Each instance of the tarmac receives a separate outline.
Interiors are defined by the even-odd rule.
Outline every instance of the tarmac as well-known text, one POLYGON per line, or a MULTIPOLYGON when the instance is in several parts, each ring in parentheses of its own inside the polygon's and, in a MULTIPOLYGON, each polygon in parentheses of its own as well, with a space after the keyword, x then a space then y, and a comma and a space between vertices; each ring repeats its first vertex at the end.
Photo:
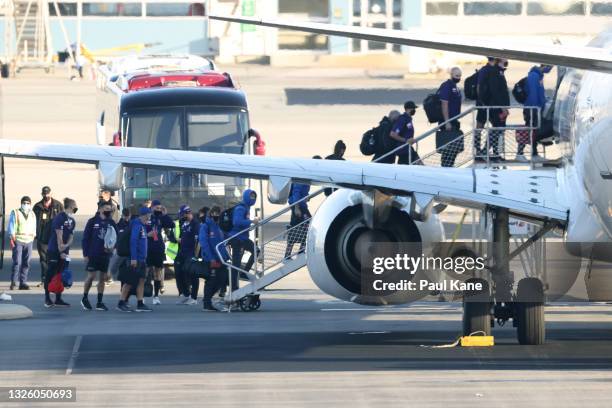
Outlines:
MULTIPOLYGON (((305 270, 297 271, 262 294, 262 309, 252 313, 202 313, 200 304, 192 307, 175 305, 176 293, 173 281, 167 281, 161 305, 148 314, 122 314, 113 309, 118 297, 118 284, 106 288, 105 300, 110 312, 86 312, 79 306, 84 276, 84 266, 77 243, 72 253, 75 284, 64 296, 72 307, 44 309, 42 288, 10 292, 14 303, 31 309, 32 318, 0 322, 0 386, 5 387, 75 387, 77 407, 192 407, 196 405, 278 407, 441 407, 609 407, 612 396, 612 313, 610 304, 557 302, 547 306, 547 343, 543 346, 518 346, 512 324, 493 328, 496 344, 493 348, 424 348, 453 342, 461 332, 461 304, 454 302, 420 302, 410 305, 377 308, 361 306, 333 299, 317 290, 305 270)), ((404 78, 402 72, 278 69, 248 65, 223 68, 236 73, 250 99, 252 124, 265 135, 269 154, 285 156, 328 154, 337 138, 344 138, 349 146, 348 159, 364 160, 357 151, 361 134, 372 126, 405 95, 417 99, 441 81, 435 78, 404 78), (343 89, 356 103, 348 105, 339 100, 328 106, 323 99, 313 100, 312 89, 343 89), (398 100, 388 104, 378 104, 388 89, 398 100)), ((59 69, 55 77, 28 71, 15 80, 1 81, 3 137, 66 142, 94 143, 95 97, 92 81, 69 82, 59 69)), ((56 197, 73 196, 81 209, 76 229, 82 230, 86 217, 93 213, 96 199, 97 173, 91 166, 7 159, 6 201, 9 209, 25 194, 37 199, 41 185, 51 184, 56 197)), ((0 279, 0 291, 8 290, 11 254, 5 253, 0 279)), ((30 281, 33 287, 41 274, 35 258, 30 281)), ((31 407, 33 403, 0 402, 0 406, 31 407)), ((415 122, 420 130, 427 126, 421 113, 415 122)), ((39 402, 35 406, 62 406, 66 403, 39 402)))

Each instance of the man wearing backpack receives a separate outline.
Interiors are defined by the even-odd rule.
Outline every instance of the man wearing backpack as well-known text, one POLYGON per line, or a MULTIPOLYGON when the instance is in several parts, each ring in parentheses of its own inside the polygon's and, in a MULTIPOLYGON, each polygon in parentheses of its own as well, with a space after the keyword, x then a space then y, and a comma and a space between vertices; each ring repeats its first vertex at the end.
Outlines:
POLYGON ((409 165, 420 160, 417 151, 411 146, 414 142, 414 137, 415 131, 412 118, 416 113, 417 105, 412 101, 407 101, 404 105, 405 112, 399 116, 399 118, 394 123, 390 133, 390 138, 394 140, 394 148, 398 148, 399 146, 406 145, 406 147, 398 150, 395 154, 398 158, 398 164, 405 164, 409 165))
POLYGON ((394 164, 395 162, 395 154, 390 154, 381 159, 386 154, 394 148, 395 144, 391 138, 390 133, 394 123, 401 116, 400 112, 396 110, 393 110, 380 121, 379 125, 375 130, 376 150, 372 162, 394 164))
POLYGON ((98 275, 97 294, 97 301, 95 309, 99 311, 109 311, 103 302, 103 297, 107 272, 109 269, 109 263, 113 248, 107 248, 106 236, 109 229, 117 230, 117 226, 112 219, 112 208, 110 204, 100 203, 98 207, 98 211, 94 217, 89 219, 83 232, 82 245, 83 254, 87 272, 87 277, 84 283, 84 290, 81 305, 84 310, 91 311, 93 308, 88 298, 88 294, 96 275, 98 275))
MULTIPOLYGON (((232 265, 247 272, 250 270, 254 262, 255 251, 255 243, 249 237, 249 232, 244 230, 248 228, 253 224, 259 222, 259 218, 250 219, 250 209, 256 203, 257 195, 255 191, 248 189, 243 192, 243 201, 234 208, 232 216, 232 228, 229 235, 235 237, 230 241, 230 245, 232 252, 232 265), (245 251, 251 253, 243 269, 242 267, 242 259, 245 251)), ((238 271, 232 267, 232 291, 238 289, 238 271)))
MULTIPOLYGON (((552 66, 544 64, 532 67, 527 77, 526 84, 526 98, 524 102, 524 106, 531 107, 539 107, 543 113, 546 103, 546 97, 544 85, 544 75, 552 71, 552 66)), ((535 127, 538 123, 537 110, 532 108, 524 108, 523 113, 526 127, 535 127)), ((533 131, 529 138, 532 146, 532 160, 539 162, 545 160, 538 155, 537 146, 537 135, 533 131)), ((526 143, 519 142, 516 161, 528 162, 524 155, 524 150, 526 143)))
MULTIPOLYGON (((510 105, 510 99, 508 87, 505 75, 508 65, 508 60, 501 58, 493 58, 493 66, 490 59, 486 69, 481 76, 479 72, 478 99, 478 106, 500 106, 505 107, 510 105)), ((483 129, 487 120, 491 123, 492 127, 498 129, 490 131, 488 136, 489 144, 488 148, 492 150, 492 155, 490 156, 493 161, 501 161, 502 159, 499 154, 499 143, 505 131, 500 129, 505 127, 508 110, 504 108, 496 108, 494 109, 483 109, 479 110, 477 118, 477 129, 483 129)), ((477 130, 475 137, 475 142, 477 150, 477 159, 483 160, 483 156, 487 156, 487 145, 482 150, 480 147, 480 135, 477 130)))
POLYGON ((146 274, 147 239, 146 224, 150 221, 151 210, 147 207, 141 207, 139 210, 139 216, 131 221, 128 230, 130 232, 129 247, 129 255, 130 259, 129 270, 125 272, 123 279, 124 285, 122 286, 120 299, 117 306, 117 310, 124 312, 132 312, 127 303, 132 287, 136 286, 137 305, 136 312, 150 312, 153 310, 144 304, 144 286, 146 274))
POLYGON ((227 285, 228 275, 227 268, 223 265, 222 261, 226 261, 230 258, 225 246, 220 246, 221 258, 216 249, 217 245, 225 239, 223 232, 218 224, 221 211, 218 205, 209 210, 206 219, 201 223, 198 236, 203 262, 207 263, 210 269, 215 271, 215 276, 206 280, 204 289, 203 306, 203 311, 219 311, 212 303, 212 298, 215 292, 219 291, 227 285))
MULTIPOLYGON (((462 72, 459 67, 453 67, 450 72, 450 78, 441 85, 438 92, 440 98, 443 120, 437 124, 441 125, 445 122, 447 122, 452 118, 458 116, 461 112, 462 96, 461 92, 456 85, 461 82, 462 72)), ((457 143, 453 143, 441 151, 442 156, 441 163, 443 167, 453 167, 456 157, 460 151, 455 144, 457 143)), ((460 136, 460 121, 456 119, 445 125, 444 129, 439 130, 453 133, 449 139, 446 144, 460 136)))

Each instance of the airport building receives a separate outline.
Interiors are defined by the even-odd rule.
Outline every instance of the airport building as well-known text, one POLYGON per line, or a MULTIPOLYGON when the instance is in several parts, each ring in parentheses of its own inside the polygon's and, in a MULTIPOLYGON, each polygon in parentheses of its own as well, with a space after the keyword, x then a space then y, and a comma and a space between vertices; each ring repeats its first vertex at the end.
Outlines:
MULTIPOLYGON (((205 14, 227 14, 298 20, 406 30, 417 29, 435 33, 463 35, 485 35, 494 37, 531 40, 550 41, 559 38, 562 42, 582 44, 602 30, 609 22, 612 15, 612 1, 608 0, 364 0, 206 0, 193 3, 177 0, 147 0, 118 2, 107 0, 48 2, 48 0, 32 0, 29 13, 37 13, 37 4, 48 13, 50 48, 54 52, 65 49, 68 44, 80 41, 93 51, 135 44, 146 44, 149 51, 159 53, 191 53, 201 55, 218 55, 221 62, 232 62, 238 57, 265 57, 278 64, 306 63, 310 60, 330 60, 330 56, 355 59, 369 55, 378 55, 380 61, 394 61, 405 66, 411 52, 418 54, 414 61, 431 61, 441 57, 439 53, 411 50, 405 47, 298 32, 206 21, 205 14), (522 27, 518 34, 515 27, 522 27)), ((21 19, 28 7, 28 0, 2 0, 2 11, 6 14, 12 4, 16 17, 14 24, 14 38, 19 37, 21 19)), ((35 29, 35 23, 30 22, 31 27, 26 26, 22 36, 35 29)), ((1 30, 6 31, 6 19, 1 30)))

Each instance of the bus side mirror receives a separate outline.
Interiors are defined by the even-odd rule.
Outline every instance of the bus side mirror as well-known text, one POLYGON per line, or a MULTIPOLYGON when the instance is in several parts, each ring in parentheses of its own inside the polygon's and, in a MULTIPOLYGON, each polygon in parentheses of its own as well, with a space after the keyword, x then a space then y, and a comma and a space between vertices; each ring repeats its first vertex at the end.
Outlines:
POLYGON ((265 156, 266 150, 265 146, 265 142, 258 131, 254 129, 249 129, 248 134, 249 137, 255 138, 254 142, 253 143, 253 151, 256 156, 265 156))

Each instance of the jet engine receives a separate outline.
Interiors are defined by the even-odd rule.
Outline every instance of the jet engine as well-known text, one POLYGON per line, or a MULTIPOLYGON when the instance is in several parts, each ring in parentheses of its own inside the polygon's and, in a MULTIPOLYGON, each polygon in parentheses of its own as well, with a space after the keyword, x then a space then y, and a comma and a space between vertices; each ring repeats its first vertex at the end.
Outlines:
MULTIPOLYGON (((391 197, 391 202, 386 216, 374 224, 374 227, 369 227, 363 207, 368 203, 364 192, 343 189, 335 192, 321 205, 311 221, 307 244, 307 265, 311 276, 316 285, 324 292, 336 298, 361 304, 378 305, 401 304, 417 300, 430 293, 419 291, 400 291, 382 296, 364 295, 362 290, 361 261, 362 254, 378 243, 402 243, 411 242, 410 246, 418 248, 419 252, 426 254, 432 250, 430 243, 442 242, 444 234, 443 227, 437 215, 432 212, 422 221, 416 221, 410 214, 411 198, 401 197, 391 197)), ((406 278, 410 280, 423 278, 418 273, 406 278)))

